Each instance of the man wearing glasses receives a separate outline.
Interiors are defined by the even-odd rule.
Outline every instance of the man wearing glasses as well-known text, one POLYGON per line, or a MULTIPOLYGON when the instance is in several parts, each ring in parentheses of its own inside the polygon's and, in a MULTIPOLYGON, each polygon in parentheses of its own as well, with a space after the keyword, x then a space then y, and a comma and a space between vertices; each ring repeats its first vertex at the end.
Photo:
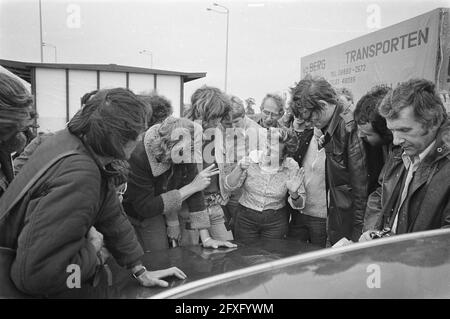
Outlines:
POLYGON ((264 98, 260 107, 261 111, 261 116, 257 123, 264 128, 279 127, 279 121, 282 117, 284 113, 284 107, 285 101, 280 95, 276 94, 267 94, 264 98))

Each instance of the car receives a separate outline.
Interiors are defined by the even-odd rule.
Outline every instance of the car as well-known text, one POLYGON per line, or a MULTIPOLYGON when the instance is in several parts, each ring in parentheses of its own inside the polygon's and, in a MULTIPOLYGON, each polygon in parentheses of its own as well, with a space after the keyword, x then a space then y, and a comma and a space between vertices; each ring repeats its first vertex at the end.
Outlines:
MULTIPOLYGON (((169 289, 198 281, 208 277, 229 272, 240 269, 316 250, 320 247, 298 241, 284 240, 258 240, 254 241, 237 242, 238 248, 222 248, 214 249, 204 248, 198 245, 194 246, 179 247, 145 253, 142 260, 147 269, 152 270, 167 268, 175 266, 181 269, 187 274, 188 278, 184 280, 180 280, 174 277, 165 278, 169 283, 169 289)), ((158 293, 165 292, 168 288, 154 287, 149 288, 140 286, 138 282, 131 276, 130 272, 118 266, 114 259, 110 258, 107 263, 112 275, 112 281, 110 286, 100 285, 94 288, 90 284, 84 285, 79 289, 75 288, 53 297, 62 298, 149 298, 158 293)), ((0 272, 0 298, 31 298, 17 290, 6 272, 0 272)), ((4 247, 4 253, 8 252, 10 256, 9 261, 3 260, 3 266, 7 267, 7 262, 11 263, 14 254, 13 250, 4 247)), ((107 272, 102 272, 103 282, 107 282, 107 272)), ((0 258, 0 266, 2 266, 2 258, 0 258)))
MULTIPOLYGON (((182 281, 174 277, 163 278, 169 282, 168 288, 154 287, 149 288, 140 286, 127 270, 120 267, 112 259, 107 263, 112 273, 112 285, 93 288, 89 285, 81 289, 74 289, 57 297, 64 298, 141 298, 162 299, 166 298, 197 299, 282 299, 317 298, 450 298, 450 229, 440 229, 382 238, 362 243, 354 243, 344 247, 323 249, 319 247, 298 241, 286 240, 263 240, 239 242, 237 248, 206 249, 199 246, 178 247, 144 254, 143 262, 149 270, 177 266, 187 274, 188 278, 182 281)), ((9 278, 0 278, 0 298, 23 298, 27 296, 6 287, 11 286, 9 278)))
POLYGON ((450 298, 450 229, 438 229, 377 239, 362 243, 355 243, 344 247, 324 249, 275 260, 198 280, 155 294, 152 298, 171 298, 196 299, 209 298, 232 299, 323 298, 450 298))

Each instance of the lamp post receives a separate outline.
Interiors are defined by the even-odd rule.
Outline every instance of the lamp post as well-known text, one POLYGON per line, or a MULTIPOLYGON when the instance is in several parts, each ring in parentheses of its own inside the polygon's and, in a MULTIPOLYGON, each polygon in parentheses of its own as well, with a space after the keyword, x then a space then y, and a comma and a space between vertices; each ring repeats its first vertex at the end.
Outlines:
POLYGON ((55 63, 57 63, 57 47, 54 45, 49 43, 43 42, 42 43, 42 47, 45 46, 52 47, 54 50, 55 63))
POLYGON ((41 64, 43 61, 43 45, 42 28, 42 17, 41 4, 41 0, 39 0, 39 13, 40 33, 40 58, 41 64))
POLYGON ((227 7, 220 5, 216 3, 212 3, 214 4, 212 5, 223 9, 226 11, 216 10, 212 8, 207 8, 208 11, 211 11, 222 14, 226 14, 227 18, 226 29, 226 45, 225 64, 225 81, 224 88, 225 94, 227 91, 227 82, 228 62, 228 53, 229 25, 229 10, 227 7))
POLYGON ((144 50, 139 51, 139 55, 140 54, 150 55, 150 68, 153 68, 153 56, 152 52, 144 49, 144 50))

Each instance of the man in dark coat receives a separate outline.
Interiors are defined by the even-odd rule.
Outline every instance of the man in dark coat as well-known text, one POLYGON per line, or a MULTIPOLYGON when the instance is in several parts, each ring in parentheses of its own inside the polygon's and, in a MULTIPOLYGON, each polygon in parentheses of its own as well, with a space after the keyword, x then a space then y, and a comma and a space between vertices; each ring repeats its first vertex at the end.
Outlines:
POLYGON ((90 285, 102 260, 101 252, 102 244, 101 236, 91 230, 93 225, 103 236, 106 247, 120 265, 129 269, 142 286, 169 285, 158 278, 174 275, 184 279, 185 275, 175 267, 160 271, 147 271, 141 261, 143 251, 137 240, 133 229, 123 212, 111 180, 117 173, 110 167, 114 159, 128 159, 145 128, 146 108, 133 93, 125 89, 112 89, 98 92, 73 118, 66 129, 49 136, 38 146, 0 200, 0 246, 15 250, 16 254, 10 269, 10 277, 18 289, 27 294, 37 296, 50 296, 70 291, 69 276, 77 267, 81 289, 90 285))
POLYGON ((365 233, 361 236, 360 241, 369 240, 373 237, 373 230, 384 230, 393 234, 400 234, 433 229, 450 227, 450 124, 442 102, 437 94, 433 83, 423 79, 414 79, 401 84, 394 90, 386 95, 379 108, 380 114, 387 119, 387 127, 393 132, 393 143, 402 147, 392 153, 382 171, 380 175, 380 187, 369 196, 364 227, 365 233))
POLYGON ((303 79, 291 90, 292 100, 291 106, 296 108, 301 117, 306 121, 310 122, 316 127, 322 130, 324 134, 319 142, 319 147, 324 147, 326 154, 326 188, 328 195, 328 238, 332 245, 344 237, 357 242, 362 230, 364 213, 368 194, 367 189, 367 172, 365 154, 362 143, 358 137, 355 128, 355 123, 351 112, 344 114, 344 108, 338 101, 338 97, 331 84, 324 79, 307 76, 303 79))

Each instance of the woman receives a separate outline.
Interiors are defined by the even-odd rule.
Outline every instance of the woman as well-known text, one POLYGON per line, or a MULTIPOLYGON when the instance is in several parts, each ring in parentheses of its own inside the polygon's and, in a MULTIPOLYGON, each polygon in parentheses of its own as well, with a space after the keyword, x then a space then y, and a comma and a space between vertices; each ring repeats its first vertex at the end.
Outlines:
POLYGON ((217 88, 207 86, 203 86, 195 91, 191 98, 191 107, 187 116, 190 120, 201 123, 203 129, 202 152, 203 156, 202 161, 202 168, 212 165, 219 168, 219 175, 212 176, 210 184, 204 189, 205 203, 211 223, 210 231, 213 237, 222 240, 229 240, 233 239, 233 233, 225 227, 225 215, 222 206, 226 206, 229 199, 230 193, 225 190, 223 183, 227 166, 223 155, 225 154, 223 145, 225 128, 232 128, 231 107, 231 100, 227 95, 217 88))
POLYGON ((279 128, 272 128, 268 133, 266 151, 252 151, 248 157, 244 157, 235 168, 225 179, 225 186, 230 192, 242 186, 242 195, 239 201, 240 205, 235 226, 235 237, 239 240, 264 238, 275 239, 284 239, 288 229, 288 212, 286 208, 286 195, 289 194, 288 202, 295 209, 303 209, 305 201, 305 192, 303 182, 303 171, 294 159, 287 156, 294 153, 297 148, 297 137, 290 131, 279 128))
POLYGON ((68 124, 67 128, 47 137, 36 149, 0 201, 0 211, 6 214, 0 220, 0 245, 16 249, 16 257, 11 268, 11 278, 18 289, 27 294, 38 296, 52 296, 70 292, 68 283, 70 273, 66 269, 79 269, 81 287, 88 290, 102 259, 101 252, 103 241, 119 265, 128 268, 142 286, 168 286, 167 282, 159 279, 164 277, 174 275, 181 279, 187 278, 177 267, 156 271, 147 271, 140 261, 143 253, 131 225, 123 213, 112 182, 119 174, 111 165, 114 161, 128 159, 146 126, 147 106, 141 103, 131 91, 124 89, 101 90, 92 97, 68 124))
MULTIPOLYGON (((187 119, 169 117, 160 124, 153 125, 146 133, 144 138, 137 146, 130 159, 130 172, 128 186, 123 203, 126 212, 133 224, 139 239, 145 251, 150 251, 169 248, 168 238, 174 240, 177 244, 188 245, 198 244, 199 240, 195 231, 199 230, 201 240, 204 247, 216 248, 220 246, 229 247, 236 247, 227 241, 217 240, 214 236, 210 236, 208 229, 211 225, 204 203, 203 191, 210 183, 212 177, 219 173, 210 166, 199 173, 193 157, 196 130, 201 134, 201 128, 194 129, 196 124, 187 119), (177 214, 181 211, 181 228, 177 214), (164 216, 168 220, 166 229, 164 216)), ((201 143, 201 135, 197 138, 201 143)))

